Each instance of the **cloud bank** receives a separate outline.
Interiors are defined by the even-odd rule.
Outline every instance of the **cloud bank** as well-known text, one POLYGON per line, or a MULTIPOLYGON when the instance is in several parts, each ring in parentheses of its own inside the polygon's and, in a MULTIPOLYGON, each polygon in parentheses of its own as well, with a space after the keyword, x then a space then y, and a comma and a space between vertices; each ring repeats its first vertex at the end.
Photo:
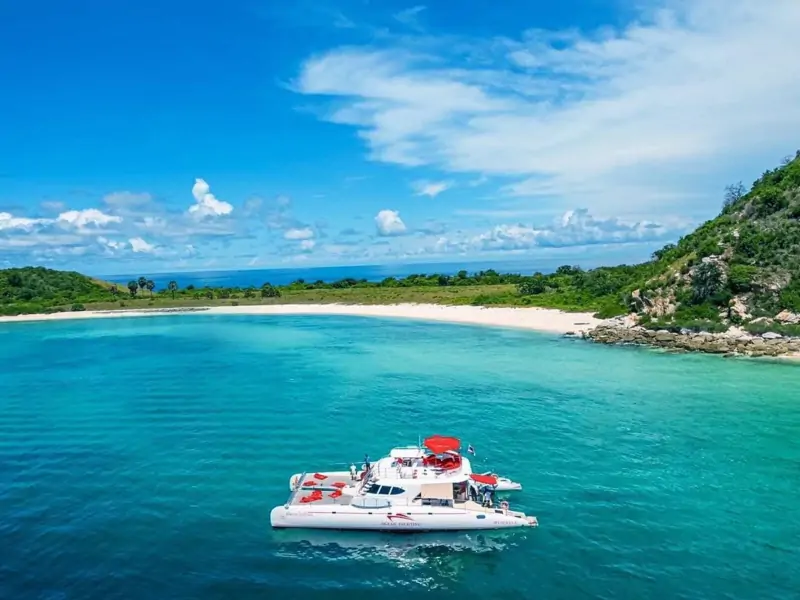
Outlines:
POLYGON ((587 32, 528 29, 515 38, 477 39, 427 36, 388 38, 378 46, 340 47, 311 58, 303 64, 294 87, 300 94, 336 99, 323 114, 327 121, 357 128, 373 160, 407 166, 429 166, 452 172, 507 178, 506 194, 530 197, 547 196, 569 207, 592 200, 592 207, 616 211, 665 212, 664 204, 691 201, 684 183, 688 175, 757 156, 778 158, 796 146, 800 120, 800 6, 796 0, 771 0, 768 5, 754 0, 666 0, 649 7, 625 27, 587 32))

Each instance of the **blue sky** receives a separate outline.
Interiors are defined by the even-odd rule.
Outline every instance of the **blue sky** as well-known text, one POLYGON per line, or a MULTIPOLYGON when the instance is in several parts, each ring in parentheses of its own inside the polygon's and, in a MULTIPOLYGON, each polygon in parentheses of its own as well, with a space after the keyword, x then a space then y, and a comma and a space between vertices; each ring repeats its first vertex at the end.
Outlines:
POLYGON ((99 273, 204 269, 437 261, 562 256, 574 263, 607 255, 640 257, 717 213, 725 184, 741 180, 748 184, 800 145, 800 2, 771 0, 768 11, 756 0, 690 0, 433 1, 423 4, 390 0, 190 2, 0 1, 0 266, 35 264, 99 273))

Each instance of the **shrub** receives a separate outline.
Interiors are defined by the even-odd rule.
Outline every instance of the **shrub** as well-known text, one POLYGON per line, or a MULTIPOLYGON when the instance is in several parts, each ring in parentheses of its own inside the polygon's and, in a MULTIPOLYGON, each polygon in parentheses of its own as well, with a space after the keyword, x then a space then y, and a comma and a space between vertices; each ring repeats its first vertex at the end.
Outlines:
POLYGON ((757 272, 757 268, 749 265, 739 264, 734 264, 730 266, 728 274, 728 284, 731 290, 735 293, 741 293, 750 291, 752 287, 752 281, 757 272))
MULTIPOLYGON (((269 298, 280 297, 280 291, 270 283, 264 283, 261 289, 261 298, 269 298)), ((342 280, 342 282, 335 282, 334 287, 341 283, 338 287, 350 287, 343 284, 346 280, 342 280)))
POLYGON ((721 291, 724 284, 723 274, 719 265, 713 262, 704 262, 697 266, 694 272, 692 284, 694 301, 699 304, 705 301, 721 291))
POLYGON ((519 294, 524 296, 527 295, 535 295, 543 293, 546 291, 546 279, 542 274, 538 273, 532 277, 520 283, 517 287, 519 294))
POLYGON ((76 312, 81 311, 85 311, 85 308, 83 304, 79 303, 74 303, 71 307, 71 311, 76 312))

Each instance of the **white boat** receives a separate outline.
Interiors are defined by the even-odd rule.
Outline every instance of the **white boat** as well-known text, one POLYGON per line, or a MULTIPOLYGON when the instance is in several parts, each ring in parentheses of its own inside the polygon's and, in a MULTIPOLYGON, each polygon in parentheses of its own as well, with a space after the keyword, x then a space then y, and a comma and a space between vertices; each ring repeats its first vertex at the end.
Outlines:
POLYGON ((495 473, 490 472, 486 472, 481 475, 493 477, 497 480, 497 483, 494 487, 496 491, 504 492, 513 491, 522 491, 522 484, 513 481, 508 478, 499 476, 495 473))
POLYGON ((504 501, 495 506, 481 501, 487 488, 498 484, 496 477, 472 473, 470 461, 459 453, 460 441, 453 437, 431 436, 420 446, 394 449, 386 456, 362 470, 302 473, 300 477, 293 476, 290 485, 292 491, 286 503, 273 509, 270 514, 271 525, 275 528, 340 529, 391 531, 437 531, 482 530, 537 526, 537 519, 514 510, 504 501))

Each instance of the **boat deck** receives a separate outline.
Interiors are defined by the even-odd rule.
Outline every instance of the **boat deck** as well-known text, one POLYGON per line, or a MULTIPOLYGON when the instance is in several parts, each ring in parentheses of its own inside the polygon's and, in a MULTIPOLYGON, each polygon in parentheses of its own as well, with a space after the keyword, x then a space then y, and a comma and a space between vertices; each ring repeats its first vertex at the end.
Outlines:
POLYGON ((340 489, 341 485, 352 486, 355 482, 350 478, 349 474, 337 475, 328 474, 325 480, 314 479, 313 475, 304 476, 300 486, 295 489, 290 496, 286 504, 295 505, 307 505, 311 506, 330 505, 345 505, 350 504, 352 498, 348 495, 343 495, 336 497, 330 497, 333 493, 340 489), (315 491, 322 492, 322 497, 311 502, 303 502, 303 497, 310 497, 315 491), (301 484, 314 481, 314 485, 305 486, 301 484))

